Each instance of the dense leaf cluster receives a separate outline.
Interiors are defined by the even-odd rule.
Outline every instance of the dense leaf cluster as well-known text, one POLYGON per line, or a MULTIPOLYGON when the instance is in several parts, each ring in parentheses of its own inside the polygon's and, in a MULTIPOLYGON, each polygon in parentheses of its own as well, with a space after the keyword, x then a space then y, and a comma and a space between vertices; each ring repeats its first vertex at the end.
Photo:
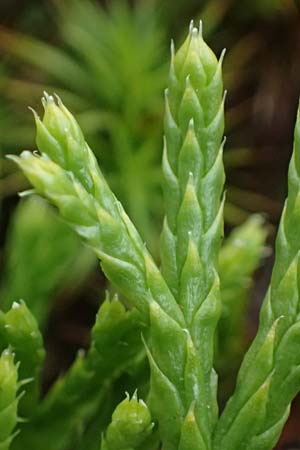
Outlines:
POLYGON ((5 430, 0 436, 3 449, 9 448, 17 418, 16 407, 29 421, 20 426, 21 431, 12 444, 13 449, 33 449, 66 450, 70 448, 112 450, 164 449, 171 450, 271 450, 276 443, 289 413, 291 401, 300 389, 299 302, 298 278, 300 231, 300 117, 297 118, 294 150, 289 170, 289 190, 278 233, 275 264, 268 292, 262 306, 258 333, 242 362, 234 392, 219 416, 217 399, 218 377, 213 366, 222 367, 222 359, 236 356, 234 342, 236 336, 240 337, 240 314, 244 307, 249 278, 262 252, 265 235, 260 219, 255 217, 235 232, 221 249, 223 230, 223 194, 224 172, 222 159, 224 119, 224 99, 222 79, 222 57, 218 60, 203 40, 202 31, 191 25, 187 39, 177 53, 173 48, 166 100, 163 181, 166 210, 161 242, 161 269, 155 262, 135 227, 108 185, 76 121, 60 100, 46 94, 43 99, 44 115, 42 121, 35 112, 39 155, 25 151, 18 157, 12 156, 33 186, 34 190, 55 205, 64 220, 96 254, 107 277, 131 306, 127 310, 118 298, 107 298, 100 308, 92 332, 90 348, 86 354, 80 352, 70 370, 57 382, 43 399, 39 400, 39 376, 44 357, 42 338, 35 318, 23 302, 12 304, 11 308, 0 316, 0 330, 4 351, 0 360, 0 377, 3 371, 3 389, 0 396, 0 411, 5 430), (107 405, 113 405, 115 392, 129 390, 135 385, 145 399, 139 401, 136 393, 122 401, 113 413, 107 405), (24 397, 17 397, 18 377, 21 381, 24 397), (11 350, 21 365, 14 365, 11 350), (150 382, 146 384, 150 367, 150 382))

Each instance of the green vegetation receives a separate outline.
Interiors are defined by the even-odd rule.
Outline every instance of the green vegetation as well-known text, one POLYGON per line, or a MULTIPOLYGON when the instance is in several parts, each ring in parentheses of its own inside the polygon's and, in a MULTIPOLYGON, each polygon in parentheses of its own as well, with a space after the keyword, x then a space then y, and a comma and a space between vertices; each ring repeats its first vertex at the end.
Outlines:
MULTIPOLYGON (((192 22, 187 38, 178 51, 172 48, 168 87, 165 94, 163 184, 166 214, 161 237, 161 269, 155 262, 135 226, 110 188, 76 120, 60 99, 47 94, 43 96, 44 115, 41 120, 35 111, 37 154, 26 151, 9 157, 17 163, 33 187, 33 192, 44 197, 57 208, 60 216, 98 257, 103 271, 118 295, 106 298, 100 308, 92 331, 90 349, 85 353, 81 350, 67 373, 57 380, 47 394, 40 398, 40 373, 44 358, 43 340, 36 320, 25 303, 6 300, 7 311, 1 313, 0 328, 3 351, 1 359, 4 381, 0 402, 4 430, 0 444, 12 449, 87 450, 209 450, 271 450, 278 440, 289 413, 291 402, 300 389, 299 302, 298 278, 300 231, 300 111, 295 126, 294 149, 288 175, 288 195, 277 237, 275 262, 269 289, 262 307, 257 335, 242 361, 235 389, 220 415, 218 403, 218 372, 226 377, 224 361, 230 361, 235 368, 240 364, 243 335, 243 318, 249 296, 250 278, 264 252, 266 234, 261 217, 255 216, 234 231, 222 247, 224 193, 224 171, 222 155, 224 143, 224 98, 222 76, 222 54, 219 61, 204 41, 201 28, 195 28, 192 22), (19 425, 19 435, 13 436, 19 403, 18 411, 27 420, 19 425), (23 385, 24 397, 19 398, 16 389, 23 385)), ((49 308, 51 293, 48 288, 43 294, 49 308)), ((37 319, 45 324, 44 315, 37 312, 37 319)), ((30 300, 34 310, 39 311, 35 300, 30 300)), ((55 285, 61 276, 54 274, 55 285)))

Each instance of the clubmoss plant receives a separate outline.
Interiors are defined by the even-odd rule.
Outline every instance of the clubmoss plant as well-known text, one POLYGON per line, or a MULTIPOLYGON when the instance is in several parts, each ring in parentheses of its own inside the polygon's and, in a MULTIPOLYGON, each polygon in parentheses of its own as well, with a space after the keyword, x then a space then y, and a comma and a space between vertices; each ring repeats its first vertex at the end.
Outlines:
MULTIPOLYGON (((222 54, 219 61, 203 40, 201 26, 197 30, 192 23, 186 41, 176 53, 173 46, 168 90, 166 96, 165 131, 163 162, 163 182, 166 210, 161 242, 161 269, 157 266, 136 229, 108 185, 75 119, 59 99, 46 94, 43 99, 44 115, 42 120, 35 114, 39 155, 24 151, 20 157, 12 156, 33 186, 35 192, 47 198, 58 210, 61 216, 98 256, 103 270, 109 280, 128 301, 130 307, 127 312, 119 299, 107 299, 101 307, 93 330, 91 347, 85 356, 81 353, 70 370, 35 407, 34 413, 15 441, 14 448, 40 449, 46 442, 49 450, 65 450, 76 447, 79 437, 84 442, 84 431, 98 414, 99 438, 96 449, 111 450, 163 449, 168 450, 271 450, 276 443, 289 413, 291 401, 300 389, 299 302, 298 278, 300 230, 300 118, 298 114, 295 132, 295 145, 289 171, 289 191, 277 238, 275 264, 269 289, 263 304, 257 336, 244 358, 238 375, 236 389, 219 416, 217 397, 218 377, 214 367, 217 334, 218 320, 226 320, 221 308, 227 308, 227 314, 234 310, 226 296, 226 246, 220 254, 220 246, 223 234, 224 172, 222 159, 224 118, 224 97, 222 81, 222 54), (109 420, 103 416, 108 393, 118 385, 123 388, 124 373, 140 387, 145 352, 150 366, 150 387, 142 402, 135 394, 119 404, 109 420)), ((241 281, 246 279, 256 261, 255 251, 243 269, 234 271, 234 265, 246 258, 241 250, 234 253, 234 237, 227 244, 227 257, 233 255, 234 264, 227 264, 241 281)), ((241 240, 258 225, 255 221, 240 232, 241 240)), ((6 339, 16 347, 17 356, 19 330, 6 339)), ((261 248, 265 237, 259 235, 253 248, 261 248)), ((6 313, 2 321, 4 334, 7 320, 14 311, 6 313)), ((244 295, 244 286, 237 284, 233 291, 244 295)), ((228 286, 234 277, 228 273, 228 286)))

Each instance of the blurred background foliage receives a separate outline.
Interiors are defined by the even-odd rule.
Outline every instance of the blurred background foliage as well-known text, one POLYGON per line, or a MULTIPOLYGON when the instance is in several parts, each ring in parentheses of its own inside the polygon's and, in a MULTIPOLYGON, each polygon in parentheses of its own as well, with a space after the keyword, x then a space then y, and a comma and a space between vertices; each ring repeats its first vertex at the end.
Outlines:
POLYGON ((260 216, 248 217, 253 212, 264 212, 268 222, 276 226, 285 192, 285 176, 291 148, 293 126, 300 84, 300 8, 298 0, 137 0, 133 1, 51 0, 2 0, 0 4, 0 176, 1 306, 6 311, 15 299, 24 298, 46 335, 47 357, 44 378, 44 390, 49 386, 60 371, 68 367, 78 347, 88 347, 90 327, 107 286, 103 276, 96 271, 94 258, 41 199, 23 199, 17 207, 17 192, 27 189, 26 180, 3 155, 26 148, 35 150, 33 120, 26 106, 31 104, 41 115, 39 104, 43 90, 57 93, 76 116, 112 187, 158 260, 158 244, 163 206, 160 184, 160 164, 162 144, 163 91, 168 76, 169 44, 171 37, 179 44, 191 18, 202 20, 205 38, 219 56, 224 46, 227 50, 224 62, 224 85, 228 92, 226 103, 226 150, 224 155, 227 177, 225 218, 227 233, 233 226, 243 224, 226 241, 220 257, 220 265, 225 307, 219 329, 217 366, 224 379, 224 401, 232 388, 232 379, 251 334, 252 315, 257 320, 256 297, 261 299, 272 258, 268 259, 267 270, 256 272, 261 260, 266 254, 265 242, 267 233, 272 244, 272 226, 267 228, 260 216), (255 271, 258 282, 255 292, 251 292, 251 279, 255 271), (250 310, 254 313, 246 320, 246 312, 250 310))

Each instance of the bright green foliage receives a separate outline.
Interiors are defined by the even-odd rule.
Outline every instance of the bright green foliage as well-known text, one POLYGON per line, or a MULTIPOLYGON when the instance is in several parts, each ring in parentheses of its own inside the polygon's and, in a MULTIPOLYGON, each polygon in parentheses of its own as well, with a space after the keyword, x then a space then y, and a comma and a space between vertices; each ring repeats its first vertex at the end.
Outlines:
POLYGON ((16 355, 16 360, 20 362, 19 375, 20 379, 25 382, 24 390, 26 395, 21 399, 19 411, 21 416, 28 417, 32 414, 37 404, 39 393, 39 380, 41 368, 45 355, 43 344, 43 340, 38 327, 36 320, 23 301, 19 303, 14 302, 10 310, 5 314, 1 314, 1 333, 5 346, 10 346, 16 355))
MULTIPOLYGON (((217 417, 216 392, 216 377, 212 368, 214 340, 214 331, 220 312, 219 282, 215 266, 222 230, 222 211, 220 199, 222 190, 223 172, 221 153, 221 142, 223 127, 223 107, 220 65, 203 40, 197 29, 191 27, 190 34, 176 60, 177 70, 181 71, 181 65, 185 68, 184 81, 173 79, 172 66, 170 93, 173 108, 178 108, 179 132, 182 136, 182 149, 179 167, 179 188, 182 192, 182 205, 178 214, 178 233, 181 245, 177 248, 178 268, 182 286, 179 300, 184 312, 185 318, 133 226, 108 187, 76 122, 59 100, 57 106, 51 96, 45 95, 44 104, 45 111, 43 122, 35 115, 37 127, 37 143, 42 155, 39 159, 28 152, 24 152, 20 161, 21 167, 38 192, 43 194, 59 208, 62 216, 89 243, 101 260, 102 268, 108 277, 147 318, 150 305, 151 341, 149 356, 152 372, 150 402, 155 415, 160 420, 161 434, 171 448, 175 448, 181 438, 183 446, 188 428, 183 419, 195 415, 194 426, 204 449, 210 445, 210 436, 217 417), (206 83, 205 76, 210 80, 201 98, 205 105, 215 84, 219 89, 214 104, 205 118, 191 83, 199 83, 199 79, 193 77, 194 57, 201 50, 204 55, 203 66, 204 70, 201 82, 206 83), (179 360, 175 375, 173 361, 162 347, 161 341, 176 340, 179 360), (204 287, 196 281, 194 296, 189 297, 188 291, 198 275, 189 268, 199 269, 199 265, 206 266, 204 287), (210 159, 201 161, 201 154, 195 133, 204 134, 203 153, 211 152, 210 159), (218 182, 213 202, 203 198, 203 192, 218 182), (163 406, 164 398, 161 394, 161 388, 176 411, 176 417, 163 406), (196 167, 194 157, 189 168, 189 151, 196 152, 196 167), (199 215, 202 225, 200 233, 196 230, 199 215), (198 398, 194 398, 195 380, 197 380, 198 398), (197 180, 197 167, 203 175, 197 180), (187 78, 188 85, 181 94, 187 78), (205 245, 199 243, 205 236, 205 245), (208 258, 211 253, 216 256, 212 259, 208 258), (195 190, 196 206, 193 202, 195 190), (190 331, 183 331, 182 326, 190 331), (182 437, 180 431, 182 425, 182 437)), ((166 124, 166 142, 170 137, 170 127, 167 109, 166 124)), ((165 175, 167 178, 167 162, 165 157, 165 175)), ((176 147, 172 159, 176 158, 176 147)), ((163 254, 170 253, 168 248, 163 254)))
POLYGON ((7 349, 2 352, 0 359, 0 387, 1 385, 0 393, 0 450, 9 450, 12 441, 14 437, 13 431, 17 422, 17 411, 19 398, 17 397, 18 383, 18 368, 14 361, 14 356, 11 350, 7 349))
POLYGON ((145 441, 150 436, 154 424, 151 421, 151 415, 147 406, 142 400, 138 400, 136 392, 131 399, 127 396, 116 408, 112 416, 112 420, 101 443, 101 450, 141 450, 145 448, 145 441))
POLYGON ((5 266, 1 286, 1 306, 6 311, 10 308, 13 302, 22 298, 26 299, 27 306, 38 321, 40 327, 44 328, 55 293, 70 284, 74 288, 79 285, 94 264, 94 258, 91 252, 81 245, 76 235, 60 220, 54 214, 50 207, 43 201, 35 196, 24 200, 18 205, 9 228, 9 234, 6 244, 6 251, 5 266))
POLYGON ((84 425, 104 403, 106 392, 121 373, 128 369, 143 351, 140 335, 143 328, 136 311, 126 312, 124 307, 115 297, 111 302, 108 297, 101 306, 97 315, 96 322, 92 330, 90 349, 86 355, 80 350, 75 361, 67 373, 57 381, 46 396, 34 411, 33 416, 28 424, 24 424, 22 432, 17 439, 15 448, 20 450, 27 446, 34 450, 39 450, 46 440, 48 450, 57 450, 64 449, 75 443, 74 439, 80 435, 80 431, 84 425))
POLYGON ((37 193, 45 195, 60 211, 61 215, 95 252, 100 259, 103 271, 111 281, 119 287, 137 309, 147 314, 150 300, 154 299, 160 304, 178 320, 182 319, 182 314, 158 269, 146 249, 144 244, 130 220, 108 186, 99 168, 92 152, 84 140, 82 133, 75 119, 59 100, 57 106, 52 97, 46 94, 44 100, 45 114, 43 123, 35 114, 37 127, 37 144, 43 156, 37 157, 28 151, 22 152, 22 159, 12 156, 11 158, 22 164, 22 169, 35 188, 37 193))
MULTIPOLYGON (((235 392, 218 419, 217 376, 213 367, 217 325, 221 315, 220 337, 226 320, 226 306, 235 316, 234 295, 243 303, 248 287, 248 276, 255 268, 264 240, 264 232, 259 229, 259 220, 255 218, 230 238, 220 257, 220 244, 223 232, 222 196, 224 177, 222 158, 223 110, 223 93, 221 63, 203 41, 201 32, 192 25, 186 41, 176 54, 172 51, 169 87, 166 93, 165 144, 163 163, 166 216, 161 241, 162 271, 158 269, 137 231, 107 184, 92 152, 88 146, 76 121, 60 100, 45 94, 43 101, 45 111, 42 121, 35 112, 39 156, 26 151, 19 157, 12 156, 38 193, 45 197, 58 208, 60 215, 95 252, 107 277, 126 297, 132 309, 127 312, 118 300, 106 301, 100 309, 92 335, 91 347, 86 356, 80 354, 67 375, 55 385, 36 410, 35 416, 20 436, 18 450, 22 448, 40 449, 43 442, 47 442, 49 450, 67 450, 89 421, 105 402, 105 395, 121 372, 127 371, 131 378, 144 357, 143 341, 150 365, 150 384, 147 407, 134 396, 118 405, 102 441, 102 449, 162 448, 166 450, 271 450, 275 444, 288 414, 291 401, 300 388, 300 372, 298 266, 300 218, 300 119, 298 115, 295 136, 295 147, 289 171, 289 195, 283 214, 276 246, 276 259, 270 287, 261 314, 259 331, 241 366, 235 392), (222 317, 222 293, 218 271, 218 261, 228 268, 228 276, 223 274, 224 313, 222 317), (252 243, 246 254, 240 242, 252 243), (153 421, 157 425, 153 436, 149 436, 153 421)), ((237 317, 232 317, 232 324, 236 326, 237 317)))
MULTIPOLYGON (((153 370, 153 383, 162 383, 157 377, 167 377, 168 381, 169 396, 173 399, 173 409, 176 401, 178 418, 176 426, 169 419, 164 428, 165 435, 175 435, 169 448, 177 448, 179 438, 183 449, 187 447, 186 436, 194 428, 195 437, 202 448, 209 448, 211 431, 217 418, 216 391, 216 377, 212 367, 213 361, 214 333, 221 309, 219 279, 216 268, 219 246, 221 241, 223 222, 221 197, 224 179, 224 173, 222 161, 222 140, 224 120, 221 64, 205 43, 199 30, 191 25, 190 32, 185 42, 175 56, 173 48, 169 80, 169 87, 166 92, 165 145, 163 160, 164 184, 166 215, 162 236, 161 254, 162 260, 162 272, 174 296, 182 307, 188 332, 171 323, 157 308, 153 308, 153 325, 158 349, 160 340, 167 339, 162 330, 169 328, 168 332, 177 341, 178 351, 176 355, 178 367, 175 375, 174 370, 174 361, 165 364, 167 347, 155 353, 158 374, 153 370), (195 380, 197 380, 198 396, 195 396, 195 380), (179 436, 178 426, 182 426, 182 437, 179 436), (179 418, 186 415, 184 424, 179 418)), ((154 395, 155 410, 162 424, 165 415, 171 416, 160 394, 154 395)), ((166 347, 172 343, 166 340, 166 347)))

